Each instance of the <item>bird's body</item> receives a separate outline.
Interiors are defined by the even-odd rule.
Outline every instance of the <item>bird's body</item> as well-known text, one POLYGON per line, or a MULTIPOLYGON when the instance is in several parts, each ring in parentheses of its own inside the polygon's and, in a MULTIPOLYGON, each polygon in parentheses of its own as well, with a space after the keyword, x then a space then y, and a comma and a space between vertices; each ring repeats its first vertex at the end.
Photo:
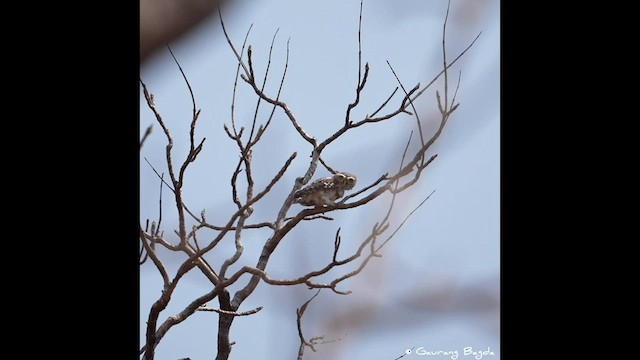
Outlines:
POLYGON ((311 206, 322 207, 335 204, 335 200, 336 200, 344 196, 345 189, 346 190, 352 189, 355 185, 356 179, 355 175, 344 172, 339 172, 334 175, 316 180, 306 187, 297 191, 294 195, 294 202, 306 206, 311 206))

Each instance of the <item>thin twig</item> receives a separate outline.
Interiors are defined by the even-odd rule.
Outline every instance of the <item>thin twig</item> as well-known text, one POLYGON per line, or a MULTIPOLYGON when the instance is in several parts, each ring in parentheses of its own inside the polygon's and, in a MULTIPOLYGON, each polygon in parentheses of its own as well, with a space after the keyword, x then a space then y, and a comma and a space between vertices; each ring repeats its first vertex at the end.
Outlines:
POLYGON ((241 55, 238 54, 234 47, 226 30, 223 19, 222 18, 221 12, 218 12, 220 21, 221 22, 221 26, 226 39, 235 55, 239 62, 240 66, 242 66, 243 70, 244 70, 245 74, 249 75, 249 71, 243 61, 241 55))
POLYGON ((361 30, 362 20, 363 4, 363 0, 361 0, 358 27, 358 83, 356 89, 356 97, 353 103, 351 103, 348 105, 345 117, 345 126, 348 126, 350 123, 350 113, 352 109, 356 107, 359 103, 360 99, 360 94, 364 87, 368 77, 369 67, 368 62, 365 66, 365 70, 364 77, 362 77, 362 51, 361 30))
POLYGON ((376 252, 380 251, 393 237, 402 227, 412 214, 420 208, 431 196, 435 191, 434 189, 424 200, 409 213, 401 223, 387 239, 381 244, 377 247, 376 252))
POLYGON ((443 64, 444 72, 445 106, 445 113, 449 105, 448 100, 448 78, 446 50, 445 42, 446 38, 446 24, 447 26, 451 0, 448 1, 447 9, 443 25, 442 36, 442 46, 443 64))
MULTIPOLYGON (((264 91, 267 81, 271 63, 273 47, 276 38, 279 31, 279 27, 274 34, 269 51, 266 69, 265 70, 263 81, 261 88, 261 91, 264 91)), ((254 133, 260 105, 262 100, 259 96, 255 108, 255 109, 251 128, 248 141, 247 140, 248 145, 247 148, 250 148, 252 141, 254 133)))
POLYGON ((195 311, 214 312, 221 314, 236 316, 246 316, 254 314, 262 310, 263 308, 264 307, 260 306, 254 309, 247 311, 242 312, 232 311, 223 310, 215 308, 210 308, 205 306, 201 306, 195 311))
POLYGON ((473 46, 480 36, 481 36, 482 32, 479 32, 478 34, 470 44, 452 61, 448 64, 446 68, 440 71, 423 89, 415 94, 410 100, 414 101, 420 96, 444 73, 446 69, 451 68, 469 49, 473 46))
POLYGON ((186 228, 183 203, 182 198, 182 186, 184 179, 184 175, 189 164, 195 161, 197 156, 200 152, 206 138, 203 138, 197 148, 195 145, 195 132, 196 124, 201 110, 197 110, 195 99, 192 89, 187 77, 177 59, 167 44, 167 47, 180 71, 187 86, 192 100, 192 120, 190 126, 190 150, 186 159, 180 167, 179 175, 177 183, 173 177, 172 178, 176 191, 174 192, 176 200, 176 204, 178 212, 179 232, 181 241, 180 242, 181 246, 185 246, 187 241, 186 232, 186 228))
MULTIPOLYGON (((239 62, 237 66, 233 88, 232 98, 231 105, 231 119, 232 127, 236 136, 238 135, 235 123, 235 107, 236 93, 237 87, 240 71, 241 63, 239 62)), ((250 33, 253 26, 253 24, 251 24, 246 34, 242 45, 241 52, 241 57, 244 52, 245 47, 250 33)), ((225 128, 230 137, 232 137, 225 125, 225 128)))
MULTIPOLYGON (((279 100, 288 68, 289 56, 289 51, 290 37, 287 41, 286 56, 285 64, 283 73, 278 90, 276 97, 276 100, 279 100)), ((271 112, 269 117, 265 125, 260 127, 254 141, 251 144, 251 146, 255 145, 259 141, 261 137, 269 126, 272 120, 276 110, 277 106, 274 105, 271 112)))
POLYGON ((163 184, 164 180, 163 179, 164 173, 163 173, 160 180, 159 201, 159 215, 158 220, 156 233, 152 234, 153 236, 157 236, 159 233, 162 220, 162 202, 163 184))
POLYGON ((359 194, 363 193, 372 188, 376 186, 388 177, 388 173, 385 173, 385 174, 379 177, 376 181, 362 189, 349 195, 344 197, 339 203, 344 203, 348 200, 359 195, 359 194))
MULTIPOLYGON (((163 180, 161 175, 153 166, 146 157, 144 158, 147 163, 152 169, 157 176, 159 178, 160 178, 163 183, 175 194, 175 189, 168 183, 164 180, 163 180)), ((183 201, 182 205, 189 215, 190 214, 197 222, 201 223, 204 221, 193 214, 183 201)))
POLYGON ((409 98, 408 93, 399 78, 389 61, 387 59, 387 63, 397 81, 405 94, 406 98, 408 98, 411 106, 414 112, 415 117, 416 117, 419 134, 422 147, 424 147, 425 144, 424 139, 422 128, 417 109, 415 107, 414 102, 409 98))
POLYGON ((337 255, 341 244, 341 240, 340 233, 341 228, 338 228, 338 229, 336 232, 334 243, 334 250, 332 260, 333 264, 337 262, 337 255))
MULTIPOLYGON (((170 45, 166 45, 174 61, 178 67, 188 88, 192 102, 193 122, 197 119, 197 115, 195 99, 193 92, 193 91, 183 70, 177 59, 169 46, 170 45)), ((193 151, 193 126, 192 124, 191 143, 192 149, 193 151)))
POLYGON ((174 186, 177 182, 173 168, 173 164, 171 156, 171 150, 173 146, 173 139, 169 131, 169 130, 157 109, 154 101, 152 95, 150 95, 144 82, 140 78, 140 82, 143 88, 143 92, 148 106, 152 111, 155 115, 156 119, 162 128, 167 138, 168 144, 166 147, 166 157, 169 173, 174 186))
POLYGON ((309 304, 319 293, 320 289, 298 309, 296 309, 296 318, 298 333, 300 340, 300 345, 298 355, 298 360, 302 360, 302 358, 304 351, 304 347, 307 346, 311 348, 315 353, 316 350, 313 344, 305 340, 302 330, 302 326, 301 321, 304 314, 309 304))
POLYGON ((195 224, 192 228, 192 232, 191 233, 193 237, 195 248, 196 251, 200 251, 200 246, 198 242, 196 234, 197 230, 197 226, 195 224))
POLYGON ((139 251, 139 265, 143 265, 146 261, 148 258, 148 253, 144 250, 145 248, 144 243, 142 243, 142 241, 146 241, 141 238, 141 247, 139 251))
POLYGON ((145 141, 150 134, 151 134, 152 130, 152 125, 154 124, 150 124, 146 129, 144 134, 143 135, 142 139, 140 141, 139 145, 139 149, 141 149, 145 141))
POLYGON ((455 91, 451 101, 451 112, 455 110, 458 106, 458 104, 455 104, 456 97, 459 89, 461 78, 461 71, 459 71, 459 74, 457 83, 455 91))
POLYGON ((148 242, 147 235, 140 227, 140 238, 141 238, 146 251, 148 255, 151 259, 155 266, 156 266, 162 277, 164 286, 167 286, 170 282, 168 273, 164 265, 157 255, 154 249, 151 248, 148 242))
POLYGON ((323 157, 319 157, 319 160, 322 165, 332 174, 336 174, 338 172, 332 168, 328 165, 326 163, 322 158, 323 157))
POLYGON ((275 100, 269 97, 263 92, 260 89, 255 82, 250 69, 245 65, 230 39, 223 21, 220 14, 221 25, 226 39, 228 43, 242 67, 245 73, 240 77, 253 88, 255 93, 260 97, 271 104, 282 108, 285 113, 296 130, 304 139, 315 147, 316 143, 315 139, 306 133, 298 123, 293 113, 289 108, 287 104, 278 100, 275 100))
POLYGON ((368 116, 365 118, 373 117, 380 111, 384 108, 393 97, 399 88, 397 87, 396 87, 389 97, 369 116, 368 116))

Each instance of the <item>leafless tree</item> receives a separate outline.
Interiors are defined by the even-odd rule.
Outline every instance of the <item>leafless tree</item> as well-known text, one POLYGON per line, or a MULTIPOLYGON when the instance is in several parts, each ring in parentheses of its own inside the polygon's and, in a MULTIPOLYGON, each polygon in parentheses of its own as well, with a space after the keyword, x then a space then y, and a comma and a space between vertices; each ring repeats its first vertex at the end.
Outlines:
MULTIPOLYGON (((445 43, 449 7, 442 26, 442 69, 424 86, 405 87, 389 61, 387 65, 399 84, 372 113, 361 119, 352 119, 352 110, 358 106, 370 72, 369 63, 363 64, 361 45, 362 3, 361 1, 358 34, 358 79, 353 100, 345 110, 344 123, 323 141, 307 133, 296 118, 294 112, 280 96, 285 82, 289 51, 287 42, 287 58, 277 93, 271 94, 264 90, 269 78, 273 41, 264 75, 254 69, 252 47, 247 45, 249 31, 240 49, 232 43, 220 15, 223 32, 238 62, 234 86, 230 125, 223 126, 227 136, 237 146, 239 157, 234 171, 229 175, 232 199, 237 208, 224 224, 215 224, 209 221, 204 210, 196 215, 184 202, 183 195, 186 172, 205 148, 205 138, 195 138, 200 113, 188 79, 173 53, 174 59, 190 92, 192 103, 188 154, 183 161, 175 161, 173 151, 174 139, 145 83, 140 80, 147 106, 153 113, 167 140, 166 153, 167 179, 154 168, 160 180, 160 203, 163 187, 169 188, 178 218, 177 241, 169 241, 162 229, 162 213, 157 219, 140 225, 140 265, 151 262, 163 279, 162 293, 150 308, 146 324, 145 343, 139 353, 145 359, 154 359, 156 347, 168 331, 199 311, 218 313, 217 360, 228 359, 232 349, 229 332, 235 317, 255 314, 263 308, 241 309, 242 304, 254 291, 260 282, 280 286, 305 285, 311 289, 327 289, 337 294, 347 295, 351 292, 340 287, 344 281, 357 275, 376 257, 380 257, 385 246, 415 211, 428 199, 430 194, 398 224, 391 224, 390 216, 395 209, 396 197, 414 185, 420 178, 424 169, 436 159, 437 155, 427 155, 430 146, 437 140, 450 117, 458 107, 456 96, 460 81, 459 75, 454 86, 450 84, 450 69, 473 45, 480 34, 452 60, 448 60, 445 43), (415 116, 417 137, 412 131, 396 167, 333 204, 305 208, 289 217, 297 192, 310 182, 320 164, 333 174, 338 173, 322 156, 324 150, 341 139, 343 135, 398 118, 403 115, 415 116), (303 221, 331 220, 330 213, 365 206, 376 201, 383 201, 382 194, 390 194, 385 214, 372 226, 368 236, 364 237, 356 251, 349 254, 341 254, 340 228, 335 232, 332 257, 325 266, 304 274, 293 274, 287 279, 273 278, 266 270, 270 258, 282 245, 287 234, 303 221), (253 206, 263 199, 283 177, 298 154, 294 151, 279 169, 274 169, 272 178, 265 187, 256 187, 252 157, 254 147, 268 130, 276 111, 283 111, 296 134, 309 144, 310 160, 306 171, 295 179, 271 222, 251 222, 253 206), (211 282, 211 289, 193 300, 179 312, 160 321, 160 313, 166 309, 181 279, 196 268, 211 282), (438 80, 442 79, 442 92, 437 90, 435 99, 439 112, 439 125, 436 132, 429 137, 424 133, 414 101, 438 80), (254 266, 244 266, 233 273, 228 269, 244 255, 244 234, 258 229, 269 229, 270 233, 254 266), (240 126, 234 114, 237 87, 240 78, 251 88, 257 99, 254 118, 248 127, 240 126), (210 264, 204 257, 230 236, 234 240, 235 252, 218 265, 210 264), (186 258, 174 274, 168 271, 158 252, 160 247, 172 252, 185 254, 186 258), (272 110, 264 122, 258 120, 258 108, 265 104, 272 110), (215 232, 215 236, 204 238, 200 235, 204 229, 215 232), (235 284, 245 284, 233 294, 228 288, 235 284), (219 307, 209 307, 206 303, 216 299, 219 307), (417 144, 415 152, 408 152, 413 141, 417 144), (334 280, 326 282, 317 279, 329 276, 334 280), (355 270, 346 271, 348 265, 355 265, 355 270)), ((325 342, 323 337, 305 338, 303 331, 302 317, 313 297, 296 310, 300 343, 298 358, 303 358, 305 347, 316 351, 316 345, 325 342)), ((152 130, 150 126, 139 143, 141 148, 152 130)))

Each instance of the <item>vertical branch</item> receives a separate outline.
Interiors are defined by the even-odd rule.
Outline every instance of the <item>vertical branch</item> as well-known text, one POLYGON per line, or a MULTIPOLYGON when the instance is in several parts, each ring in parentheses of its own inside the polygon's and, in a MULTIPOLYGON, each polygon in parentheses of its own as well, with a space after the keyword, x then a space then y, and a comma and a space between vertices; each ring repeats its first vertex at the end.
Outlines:
MULTIPOLYGON (((278 101, 280 97, 286 75, 287 73, 289 57, 289 52, 290 37, 287 41, 286 53, 286 57, 284 69, 283 73, 277 94, 275 100, 278 101)), ((272 110, 268 119, 264 126, 262 126, 259 128, 255 138, 251 146, 255 145, 260 139, 262 135, 266 130, 270 124, 274 115, 277 105, 273 104, 272 110)))
POLYGON ((307 308, 311 301, 315 299, 315 298, 319 293, 321 289, 318 289, 318 291, 298 309, 296 309, 296 318, 298 333, 300 339, 300 343, 297 360, 302 360, 304 354, 304 350, 305 346, 309 347, 315 352, 316 350, 313 344, 307 341, 304 337, 302 330, 302 326, 301 321, 304 314, 307 308))
MULTIPOLYGON (((280 29, 277 29, 272 39, 271 45, 269 51, 268 59, 263 80, 261 87, 261 91, 264 91, 268 77, 268 75, 270 68, 272 57, 273 46, 278 33, 280 29)), ((250 132, 248 143, 248 147, 250 149, 253 136, 255 131, 255 127, 260 105, 262 101, 262 97, 258 97, 257 103, 255 107, 255 110, 252 125, 250 132)))
MULTIPOLYGON (((148 258, 148 252, 147 254, 144 247, 144 243, 141 243, 141 246, 139 252, 139 265, 143 265, 146 261, 148 258)), ((141 242, 144 241, 141 237, 141 242)))
POLYGON ((190 84, 180 64, 168 45, 167 46, 174 61, 178 67, 188 88, 192 102, 192 120, 190 126, 190 149, 186 159, 181 165, 179 174, 178 181, 174 183, 176 199, 176 204, 178 212, 179 224, 180 247, 185 247, 188 239, 186 229, 184 209, 182 198, 182 188, 184 181, 184 175, 189 164, 195 161, 196 157, 200 152, 206 138, 203 138, 197 146, 195 144, 195 130, 200 111, 196 106, 195 98, 190 84))
MULTIPOLYGON (((235 317, 236 316, 221 313, 219 316, 218 325, 217 355, 215 360, 228 360, 231 350, 231 345, 229 335, 230 328, 235 317)), ((230 296, 227 290, 221 290, 218 297, 221 310, 226 310, 235 311, 236 309, 232 308, 230 301, 230 296)))
MULTIPOLYGON (((231 107, 231 118, 232 128, 234 131, 234 136, 238 136, 237 129, 235 123, 235 104, 237 88, 238 80, 240 72, 241 62, 239 61, 236 69, 236 73, 233 88, 231 107)), ((245 36, 241 50, 240 55, 241 57, 243 53, 251 30, 254 24, 251 24, 245 36)))
POLYGON ((362 75, 362 67, 361 26, 362 22, 363 0, 361 0, 359 17, 358 32, 358 81, 356 89, 356 97, 353 103, 351 103, 348 105, 345 117, 345 127, 348 127, 350 124, 350 114, 351 110, 357 106, 360 100, 360 94, 364 87, 368 76, 369 68, 368 62, 365 65, 365 69, 364 78, 362 75))
POLYGON ((448 19, 450 7, 450 0, 448 2, 447 9, 443 26, 442 37, 442 51, 443 57, 444 77, 445 107, 444 109, 447 113, 448 105, 448 73, 447 68, 448 70, 446 55, 446 48, 445 44, 446 34, 446 27, 448 19))
POLYGON ((362 60, 362 50, 361 43, 362 45, 361 36, 362 15, 363 11, 363 0, 361 0, 360 5, 359 19, 358 26, 358 80, 359 84, 361 80, 362 79, 361 74, 362 64, 361 66, 362 60))
POLYGON ((453 95, 451 102, 451 112, 455 111, 456 107, 457 109, 458 104, 455 104, 456 97, 459 89, 461 78, 461 71, 459 71, 459 74, 457 83, 456 88, 453 95))
POLYGON ((157 232, 151 235, 156 236, 159 234, 162 220, 162 196, 164 181, 163 179, 164 173, 161 176, 160 182, 159 201, 159 214, 157 228, 157 232))
POLYGON ((240 168, 243 160, 239 160, 235 170, 231 178, 232 194, 232 199, 238 208, 239 210, 242 206, 242 205, 239 199, 237 191, 237 178, 241 170, 240 168))

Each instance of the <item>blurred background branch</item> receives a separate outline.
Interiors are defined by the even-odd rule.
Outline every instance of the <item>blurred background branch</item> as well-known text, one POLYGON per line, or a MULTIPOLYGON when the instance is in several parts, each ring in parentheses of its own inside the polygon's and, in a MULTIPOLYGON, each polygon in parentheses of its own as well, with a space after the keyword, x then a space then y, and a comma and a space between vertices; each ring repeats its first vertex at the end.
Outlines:
POLYGON ((157 50, 164 47, 165 45, 187 33, 199 24, 209 16, 217 13, 218 7, 222 7, 228 2, 224 0, 140 0, 140 62, 143 63, 157 50))

